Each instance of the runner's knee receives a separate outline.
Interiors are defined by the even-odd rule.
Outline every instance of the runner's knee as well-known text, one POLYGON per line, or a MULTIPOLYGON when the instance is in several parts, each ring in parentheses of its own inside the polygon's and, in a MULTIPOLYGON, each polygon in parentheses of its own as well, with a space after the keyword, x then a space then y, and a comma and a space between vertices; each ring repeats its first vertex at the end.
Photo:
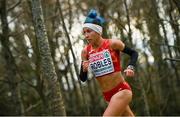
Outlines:
POLYGON ((132 97, 132 91, 128 90, 123 90, 119 92, 112 96, 111 101, 116 101, 123 100, 121 101, 125 102, 129 103, 131 101, 132 97))

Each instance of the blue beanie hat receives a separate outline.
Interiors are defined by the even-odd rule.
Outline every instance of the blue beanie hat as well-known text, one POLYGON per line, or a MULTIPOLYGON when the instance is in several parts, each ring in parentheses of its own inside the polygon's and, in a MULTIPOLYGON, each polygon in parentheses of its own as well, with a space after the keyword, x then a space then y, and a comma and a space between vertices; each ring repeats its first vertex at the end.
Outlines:
POLYGON ((104 18, 103 18, 98 15, 96 10, 95 9, 91 9, 87 16, 87 17, 84 23, 83 28, 86 27, 91 29, 95 31, 100 34, 102 34, 102 27, 104 22, 105 22, 104 18))

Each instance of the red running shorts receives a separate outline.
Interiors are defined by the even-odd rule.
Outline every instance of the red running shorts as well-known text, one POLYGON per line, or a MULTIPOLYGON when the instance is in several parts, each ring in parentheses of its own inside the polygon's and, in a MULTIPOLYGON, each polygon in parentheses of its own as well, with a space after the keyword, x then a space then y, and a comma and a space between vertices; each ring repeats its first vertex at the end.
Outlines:
POLYGON ((131 91, 131 88, 127 82, 122 82, 120 83, 115 87, 109 91, 105 92, 103 92, 104 99, 108 102, 110 101, 112 96, 118 92, 122 90, 127 89, 131 91))

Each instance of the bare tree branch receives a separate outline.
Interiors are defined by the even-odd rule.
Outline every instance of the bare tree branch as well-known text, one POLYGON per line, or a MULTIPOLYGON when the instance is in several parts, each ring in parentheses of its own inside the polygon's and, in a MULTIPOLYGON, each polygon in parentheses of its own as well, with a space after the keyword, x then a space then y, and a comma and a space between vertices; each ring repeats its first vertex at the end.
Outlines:
POLYGON ((173 61, 180 62, 180 59, 172 58, 164 58, 164 60, 168 60, 173 61))
POLYGON ((7 11, 8 12, 12 10, 17 6, 21 4, 22 0, 19 0, 19 1, 11 6, 10 5, 10 9, 9 7, 7 11))
POLYGON ((30 111, 31 110, 35 108, 41 104, 41 100, 39 101, 35 104, 29 106, 25 111, 25 113, 30 111))

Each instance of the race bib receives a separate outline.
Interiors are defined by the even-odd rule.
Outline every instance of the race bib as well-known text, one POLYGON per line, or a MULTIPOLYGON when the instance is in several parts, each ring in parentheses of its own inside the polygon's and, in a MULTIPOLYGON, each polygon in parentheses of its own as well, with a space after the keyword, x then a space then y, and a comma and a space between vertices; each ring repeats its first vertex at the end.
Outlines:
POLYGON ((91 64, 89 64, 91 69, 95 75, 96 77, 108 74, 114 72, 114 68, 110 52, 108 50, 104 50, 102 51, 94 54, 90 54, 89 59, 89 63, 91 64))

